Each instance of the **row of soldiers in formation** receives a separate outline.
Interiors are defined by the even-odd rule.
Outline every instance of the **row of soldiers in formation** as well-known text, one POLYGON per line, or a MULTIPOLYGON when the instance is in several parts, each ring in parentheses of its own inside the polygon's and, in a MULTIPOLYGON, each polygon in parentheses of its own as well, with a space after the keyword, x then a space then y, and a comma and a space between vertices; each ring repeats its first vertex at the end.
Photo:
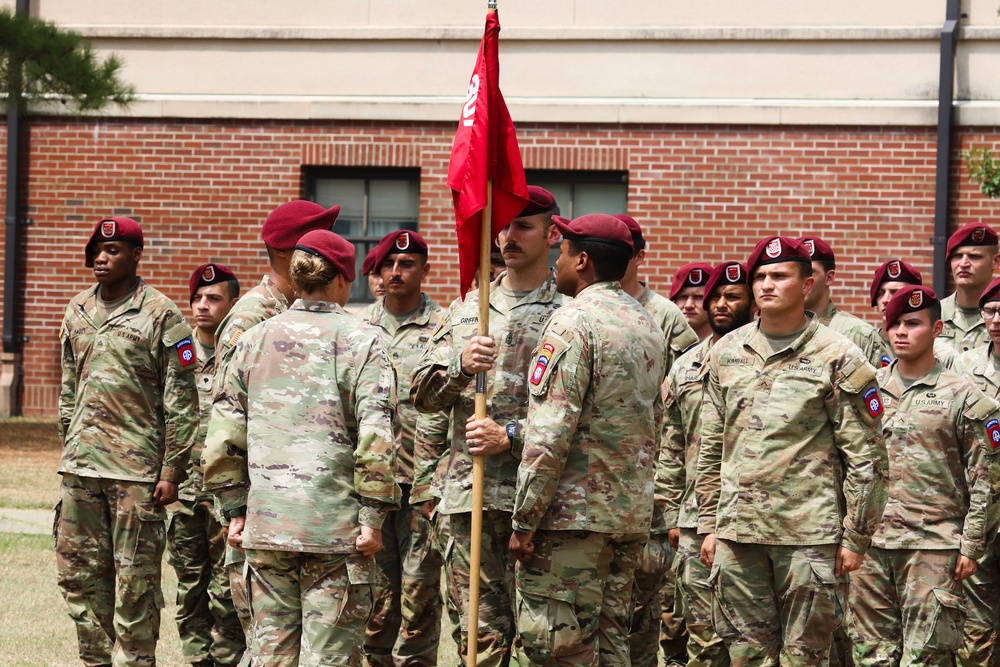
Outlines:
POLYGON ((162 550, 178 572, 178 622, 186 659, 196 665, 435 664, 442 608, 452 615, 463 657, 467 654, 473 455, 486 457, 479 627, 473 630, 479 664, 506 665, 519 647, 531 664, 657 664, 704 665, 991 664, 1000 613, 1000 567, 995 550, 998 422, 1000 314, 997 235, 983 223, 964 226, 947 243, 956 293, 940 302, 909 263, 893 258, 876 271, 870 297, 886 324, 878 330, 832 305, 835 255, 822 239, 771 237, 760 241, 747 263, 687 264, 675 274, 667 299, 637 280, 646 245, 638 222, 625 215, 561 219, 552 194, 533 186, 528 207, 501 233, 490 297, 490 336, 478 336, 478 299, 474 293, 442 310, 420 288, 430 269, 427 245, 415 231, 389 233, 365 260, 363 269, 378 300, 353 318, 343 310, 356 274, 354 248, 330 229, 340 210, 297 200, 275 208, 261 230, 271 268, 242 299, 234 274, 217 262, 199 266, 189 281, 194 331, 174 304, 137 277, 143 230, 129 217, 101 220, 85 247, 98 284, 72 299, 63 321, 60 426, 65 445, 54 531, 60 582, 86 665, 150 665, 156 660, 162 550), (489 417, 474 418, 475 375, 485 373, 489 417), (548 266, 548 248, 561 243, 555 271, 548 266))

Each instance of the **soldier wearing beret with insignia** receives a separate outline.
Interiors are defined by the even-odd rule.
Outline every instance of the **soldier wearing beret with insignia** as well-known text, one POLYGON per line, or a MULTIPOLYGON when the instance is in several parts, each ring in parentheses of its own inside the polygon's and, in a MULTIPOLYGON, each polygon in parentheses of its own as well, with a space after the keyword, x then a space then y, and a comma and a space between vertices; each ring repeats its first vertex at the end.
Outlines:
POLYGON ((849 574, 860 566, 882 514, 886 496, 886 454, 881 428, 882 411, 874 369, 855 344, 806 315, 804 303, 813 281, 811 258, 802 243, 787 237, 767 237, 758 243, 746 264, 760 319, 723 337, 709 353, 696 488, 703 563, 712 568, 713 618, 716 632, 726 643, 733 665, 823 665, 828 662, 833 634, 844 620, 849 574))
POLYGON ((710 264, 703 262, 694 262, 682 266, 673 276, 669 293, 669 298, 681 311, 685 318, 700 340, 703 340, 711 335, 711 328, 708 322, 708 316, 703 307, 703 303, 705 295, 705 284, 713 269, 710 264))
POLYGON ((708 585, 710 571, 699 561, 703 536, 698 535, 698 516, 695 486, 701 431, 701 409, 708 351, 723 336, 753 321, 756 309, 744 264, 730 260, 715 267, 706 281, 704 305, 713 334, 681 356, 670 370, 663 386, 665 410, 663 434, 658 461, 656 483, 657 512, 663 512, 662 524, 667 526, 670 543, 677 551, 675 562, 678 595, 675 607, 684 621, 689 635, 686 647, 686 664, 696 667, 724 667, 730 663, 725 646, 712 627, 711 589, 708 585))
POLYGON ((249 572, 252 623, 251 664, 278 667, 298 665, 359 665, 366 622, 373 608, 374 554, 382 548, 381 528, 387 513, 398 508, 400 492, 394 480, 395 447, 392 423, 396 407, 395 374, 378 332, 343 311, 355 276, 354 246, 329 230, 313 230, 300 237, 290 258, 290 274, 299 297, 288 310, 245 332, 216 394, 205 452, 205 489, 213 492, 229 522, 228 541, 245 549, 249 572))
POLYGON ((648 537, 653 507, 653 482, 662 416, 660 386, 666 370, 666 346, 659 326, 634 298, 622 291, 620 281, 634 255, 629 227, 611 216, 596 214, 570 220, 553 219, 563 236, 556 268, 557 289, 571 299, 549 319, 534 355, 527 380, 530 396, 522 459, 518 469, 510 550, 518 560, 516 568, 518 635, 531 665, 630 665, 628 634, 633 592, 633 576, 648 537))
POLYGON ((195 666, 236 665, 245 651, 246 641, 233 601, 228 571, 225 567, 225 529, 219 522, 212 495, 201 490, 203 481, 201 460, 211 412, 213 380, 215 368, 215 332, 239 296, 238 279, 225 265, 207 262, 196 268, 189 278, 189 302, 196 322, 194 342, 198 364, 196 372, 200 410, 200 425, 197 442, 189 458, 187 479, 180 485, 177 502, 168 507, 167 542, 167 559, 178 575, 176 620, 185 660, 195 666))
POLYGON ((891 664, 922 665, 951 665, 962 641, 965 607, 962 582, 977 570, 977 560, 986 552, 987 516, 991 496, 988 463, 1000 445, 1000 413, 995 402, 984 395, 970 380, 944 368, 934 357, 933 340, 941 332, 940 303, 932 290, 922 286, 909 286, 897 292, 887 304, 885 322, 896 360, 878 373, 889 462, 888 502, 865 563, 851 576, 851 634, 855 663, 861 667, 891 664))
MULTIPOLYGON (((997 550, 996 536, 1000 522, 1000 505, 995 502, 990 505, 987 530, 986 552, 978 561, 975 573, 963 581, 967 607, 963 645, 956 653, 956 662, 961 667, 993 664, 997 655, 997 635, 1000 622, 1000 555, 997 550)), ((993 280, 980 297, 980 309, 990 338, 990 342, 960 355, 954 365, 954 371, 971 380, 984 394, 995 400, 1000 400, 1000 318, 1000 277, 993 280)))
POLYGON ((837 308, 831 299, 830 290, 836 279, 836 262, 832 247, 822 239, 814 236, 808 236, 798 239, 809 252, 812 264, 813 286, 807 295, 805 305, 806 309, 815 313, 822 324, 843 335, 860 347, 870 362, 877 368, 881 367, 882 357, 888 350, 877 330, 866 322, 837 308))
POLYGON ((943 328, 940 338, 941 342, 955 348, 959 354, 989 342, 989 337, 978 307, 979 298, 992 279, 994 273, 1000 266, 1000 256, 997 233, 989 226, 979 222, 964 225, 950 237, 947 244, 947 254, 956 292, 941 300, 943 328))
POLYGON ((387 293, 381 276, 380 267, 376 266, 375 256, 377 248, 372 248, 366 256, 362 265, 362 275, 367 278, 370 293, 375 300, 381 299, 387 293))
MULTIPOLYGON (((463 660, 467 654, 472 502, 473 455, 485 456, 478 665, 509 665, 515 630, 513 610, 513 563, 508 553, 517 466, 521 456, 523 424, 527 411, 529 362, 546 321, 563 302, 548 264, 549 249, 559 238, 551 218, 559 211, 553 194, 538 186, 529 186, 530 201, 522 212, 497 237, 507 268, 490 286, 490 336, 478 336, 478 295, 472 292, 451 304, 413 374, 409 392, 417 410, 423 413, 447 412, 452 424, 451 443, 438 512, 447 514, 453 541, 450 553, 445 556, 445 570, 450 596, 462 612, 463 660), (475 420, 475 374, 486 372, 488 418, 475 420)), ((429 447, 423 456, 428 460, 417 465, 434 466, 444 451, 429 447)), ((443 448, 444 442, 439 439, 432 444, 443 448)))
MULTIPOLYGON (((295 296, 289 273, 290 259, 299 238, 310 230, 332 229, 341 208, 336 205, 328 209, 310 201, 294 200, 279 206, 268 215, 262 227, 261 234, 269 260, 269 271, 258 284, 239 299, 219 326, 216 336, 217 365, 215 375, 215 386, 220 386, 239 339, 245 331, 265 320, 286 311, 295 296)), ((226 565, 229 569, 234 599, 241 617, 245 621, 249 620, 249 607, 244 605, 246 594, 242 552, 227 545, 226 565)), ((248 644, 253 640, 248 635, 248 644)), ((246 631, 250 626, 244 625, 246 631)))
POLYGON ((55 510, 55 546, 59 584, 76 628, 80 658, 88 665, 136 666, 154 664, 163 603, 160 582, 162 556, 166 540, 166 506, 177 499, 178 485, 185 479, 189 455, 198 435, 198 397, 194 379, 198 363, 192 331, 175 304, 136 275, 145 239, 140 225, 129 217, 116 217, 99 221, 85 247, 86 266, 93 269, 98 284, 72 298, 61 326, 62 372, 59 431, 64 443, 60 499, 55 510))
MULTIPOLYGON (((429 524, 412 498, 414 483, 414 444, 419 416, 410 398, 410 376, 440 321, 441 308, 420 289, 430 269, 427 242, 415 231, 401 230, 385 235, 374 249, 372 262, 386 289, 386 295, 357 314, 358 319, 377 328, 396 369, 399 401, 397 415, 399 433, 396 479, 402 490, 401 508, 389 514, 382 528, 383 548, 376 556, 378 571, 376 605, 366 631, 366 663, 373 665, 435 665, 437 660, 442 600, 440 590, 441 554, 432 544, 429 524)), ((442 412, 426 416, 420 428, 435 433, 447 433, 448 419, 442 412)))

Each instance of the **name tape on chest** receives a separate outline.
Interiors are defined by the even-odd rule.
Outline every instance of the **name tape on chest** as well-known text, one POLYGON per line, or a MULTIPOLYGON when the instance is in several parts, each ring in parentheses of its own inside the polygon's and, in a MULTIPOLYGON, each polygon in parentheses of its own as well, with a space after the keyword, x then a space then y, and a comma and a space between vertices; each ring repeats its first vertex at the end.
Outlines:
POLYGON ((182 367, 185 367, 196 362, 197 361, 192 339, 188 337, 183 339, 176 344, 175 347, 177 353, 182 367))
POLYGON ((865 404, 869 414, 872 418, 880 417, 883 411, 883 405, 877 389, 876 387, 870 387, 864 394, 865 404))
POLYGON ((986 431, 987 437, 993 450, 1000 447, 1000 422, 996 419, 992 419, 986 423, 986 431))

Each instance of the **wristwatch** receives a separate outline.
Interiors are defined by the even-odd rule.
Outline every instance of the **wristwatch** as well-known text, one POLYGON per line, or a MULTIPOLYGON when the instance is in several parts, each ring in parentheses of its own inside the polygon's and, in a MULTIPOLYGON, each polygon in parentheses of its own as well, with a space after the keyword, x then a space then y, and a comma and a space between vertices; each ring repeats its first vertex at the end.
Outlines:
POLYGON ((514 444, 518 429, 518 423, 515 421, 511 421, 506 424, 506 434, 510 442, 511 448, 512 450, 514 448, 514 444))
POLYGON ((226 520, 230 520, 235 517, 242 517, 246 515, 247 508, 246 504, 242 506, 228 510, 223 510, 222 514, 226 520))

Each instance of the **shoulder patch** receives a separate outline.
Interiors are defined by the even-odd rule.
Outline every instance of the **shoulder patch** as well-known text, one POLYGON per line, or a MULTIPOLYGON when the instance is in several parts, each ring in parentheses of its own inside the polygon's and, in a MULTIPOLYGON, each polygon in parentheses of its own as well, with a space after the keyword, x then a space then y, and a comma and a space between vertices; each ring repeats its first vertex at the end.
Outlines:
POLYGON ((887 367, 891 365, 892 361, 891 357, 883 353, 880 360, 881 366, 879 367, 883 368, 887 367))
POLYGON ((992 449, 994 450, 1000 447, 1000 422, 996 418, 989 420, 986 424, 986 432, 987 440, 990 444, 992 449))
POLYGON ((529 390, 536 395, 543 393, 547 388, 548 383, 560 358, 570 345, 557 335, 549 332, 541 340, 529 367, 530 371, 528 376, 529 390))
POLYGON ((236 346, 240 338, 244 334, 245 330, 239 327, 231 336, 228 340, 223 343, 227 346, 231 348, 236 346))
POLYGON ((873 419, 878 418, 883 414, 883 405, 877 387, 871 387, 865 391, 863 396, 865 401, 866 408, 870 417, 873 419))
POLYGON ((189 337, 183 339, 175 344, 175 348, 182 367, 189 366, 197 361, 196 355, 192 339, 189 337))

